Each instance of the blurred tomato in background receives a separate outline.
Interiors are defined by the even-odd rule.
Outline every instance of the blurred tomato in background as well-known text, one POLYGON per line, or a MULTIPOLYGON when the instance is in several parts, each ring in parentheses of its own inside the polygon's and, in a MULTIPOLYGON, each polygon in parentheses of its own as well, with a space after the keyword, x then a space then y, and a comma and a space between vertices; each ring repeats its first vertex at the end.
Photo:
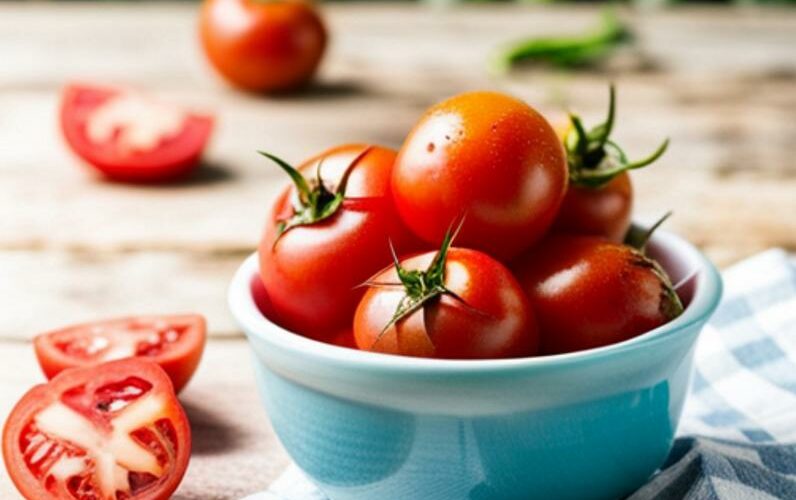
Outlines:
POLYGON ((290 0, 266 2, 255 0, 204 0, 200 17, 200 33, 205 54, 217 71, 231 84, 242 89, 257 92, 268 92, 293 90, 307 83, 315 72, 323 56, 327 41, 327 31, 318 11, 308 0, 290 0))

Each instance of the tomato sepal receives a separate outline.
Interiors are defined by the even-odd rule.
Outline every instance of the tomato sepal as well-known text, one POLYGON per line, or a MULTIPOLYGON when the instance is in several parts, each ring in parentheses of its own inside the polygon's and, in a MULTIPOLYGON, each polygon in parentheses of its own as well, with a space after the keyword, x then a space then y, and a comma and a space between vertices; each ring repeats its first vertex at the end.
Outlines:
POLYGON ((403 287, 405 294, 398 304, 394 313, 374 341, 374 345, 380 341, 383 336, 392 326, 421 308, 430 301, 443 295, 448 296, 471 311, 484 316, 490 316, 469 305, 462 297, 445 286, 445 271, 448 252, 452 243, 462 228, 465 219, 463 216, 454 231, 452 225, 446 233, 440 248, 429 265, 425 270, 414 269, 410 270, 405 269, 401 264, 392 242, 389 242, 394 267, 400 283, 377 282, 372 279, 367 281, 363 285, 373 287, 403 287))
POLYGON ((374 146, 368 146, 354 158, 344 172, 337 186, 333 191, 328 189, 322 177, 323 158, 320 159, 316 172, 316 179, 311 183, 303 176, 299 170, 277 156, 265 151, 258 151, 258 153, 276 163, 291 179, 296 187, 297 197, 293 205, 294 215, 277 221, 277 234, 272 247, 275 247, 283 235, 295 227, 312 225, 330 218, 337 213, 343 204, 350 174, 359 162, 372 150, 374 146))
POLYGON ((653 152, 646 157, 635 161, 630 161, 621 147, 615 142, 609 139, 615 122, 616 93, 614 85, 610 85, 609 94, 609 104, 607 116, 604 122, 587 131, 581 119, 577 114, 569 113, 569 119, 572 126, 567 132, 563 140, 566 151, 569 170, 569 181, 576 186, 597 189, 605 185, 619 175, 630 170, 640 169, 653 163, 663 155, 669 144, 669 138, 665 139, 653 152))
POLYGON ((672 211, 668 211, 651 226, 646 229, 636 225, 631 225, 624 239, 624 244, 633 249, 636 253, 638 258, 634 263, 635 266, 649 268, 656 276, 660 280, 665 300, 661 301, 661 313, 670 320, 675 318, 683 312, 684 308, 683 304, 672 283, 671 280, 666 272, 657 261, 647 256, 646 251, 648 242, 657 229, 672 215, 672 211))

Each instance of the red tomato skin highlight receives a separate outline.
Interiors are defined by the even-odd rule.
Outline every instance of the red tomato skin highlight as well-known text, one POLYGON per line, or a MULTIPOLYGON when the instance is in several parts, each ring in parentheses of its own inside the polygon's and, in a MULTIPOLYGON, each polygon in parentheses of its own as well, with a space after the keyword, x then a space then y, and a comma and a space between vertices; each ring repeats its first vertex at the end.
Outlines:
POLYGON ((126 90, 89 84, 72 83, 63 90, 59 116, 60 125, 65 141, 75 154, 106 177, 117 181, 135 183, 147 183, 170 182, 184 178, 200 164, 201 157, 213 130, 215 121, 212 116, 188 112, 183 123, 183 128, 176 136, 167 138, 153 150, 121 156, 116 152, 112 141, 101 144, 93 143, 86 135, 86 123, 91 111, 126 90))
MULTIPOLYGON (((38 479, 32 475, 24 458, 18 450, 21 432, 36 413, 48 405, 59 400, 66 390, 79 384, 105 383, 105 379, 121 379, 128 376, 140 378, 152 384, 152 391, 167 396, 167 413, 175 434, 177 448, 175 460, 171 465, 170 474, 154 491, 147 491, 145 495, 133 496, 130 500, 168 500, 181 483, 189 463, 191 451, 191 428, 185 412, 175 396, 171 382, 167 375, 156 363, 140 358, 129 358, 94 366, 73 368, 61 373, 47 383, 36 385, 21 397, 10 413, 4 425, 2 437, 2 449, 5 466, 13 483, 24 498, 39 500, 75 500, 72 495, 54 496, 52 492, 45 490, 38 479)), ((101 418, 84 415, 100 428, 107 424, 101 418)))
POLYGON ((535 310, 540 330, 542 354, 558 354, 600 347, 624 341, 653 329, 671 320, 667 315, 667 299, 662 282, 640 258, 640 254, 632 248, 597 237, 565 235, 552 235, 522 257, 514 267, 515 273, 535 310))
MULTIPOLYGON (((295 188, 291 185, 277 200, 267 223, 259 249, 261 278, 270 301, 275 321, 291 331, 316 339, 324 340, 350 325, 353 312, 364 291, 359 285, 392 262, 389 246, 390 240, 401 255, 416 250, 422 245, 404 226, 395 212, 389 189, 390 174, 396 153, 386 148, 374 147, 354 168, 350 176, 345 200, 341 209, 331 217, 315 224, 291 228, 277 241, 277 221, 292 214, 291 197, 295 188)), ((299 168, 308 179, 314 178, 319 158, 324 158, 322 172, 328 186, 335 185, 351 161, 368 146, 362 145, 344 145, 329 150, 307 161, 299 168)))
POLYGON ((168 345, 167 349, 154 356, 138 356, 155 362, 169 375, 176 393, 180 393, 193 376, 201 360, 206 342, 206 322, 203 316, 196 314, 128 317, 75 325, 37 335, 34 339, 34 350, 42 371, 49 380, 64 370, 76 367, 94 366, 100 363, 89 357, 80 358, 68 355, 56 347, 54 341, 65 335, 79 335, 82 330, 89 331, 93 328, 114 328, 123 329, 126 324, 143 324, 157 322, 162 322, 186 328, 177 342, 168 345))
MULTIPOLYGON (((360 349, 390 354, 447 359, 486 359, 531 356, 537 353, 538 337, 534 313, 519 284, 504 265, 482 252, 460 248, 452 248, 448 253, 445 285, 468 304, 464 305, 450 297, 444 296, 396 323, 381 334, 392 317, 404 292, 398 287, 370 287, 356 310, 354 321, 354 333, 356 344, 360 349)), ((425 269, 437 253, 430 252, 407 259, 401 264, 407 269, 425 269)), ((396 282, 398 278, 394 269, 390 268, 374 278, 375 282, 396 282)))
POLYGON ((328 34, 319 13, 311 3, 298 0, 290 0, 275 2, 262 2, 255 0, 206 0, 202 6, 199 29, 203 48, 207 57, 219 74, 236 87, 253 92, 275 92, 293 90, 307 83, 317 70, 327 45, 328 34))
POLYGON ((618 243, 622 242, 630 226, 633 201, 633 190, 628 172, 623 172, 605 185, 598 188, 582 187, 570 184, 565 197, 553 226, 553 231, 562 233, 600 236, 618 243))
POLYGON ((492 92, 472 92, 455 96, 432 107, 424 114, 406 139, 400 151, 393 174, 393 192, 398 210, 407 226, 428 243, 438 245, 453 221, 465 216, 466 221, 456 243, 460 246, 482 250, 504 261, 509 260, 540 239, 552 223, 565 193, 568 179, 564 148, 549 123, 530 106, 510 96, 492 92))

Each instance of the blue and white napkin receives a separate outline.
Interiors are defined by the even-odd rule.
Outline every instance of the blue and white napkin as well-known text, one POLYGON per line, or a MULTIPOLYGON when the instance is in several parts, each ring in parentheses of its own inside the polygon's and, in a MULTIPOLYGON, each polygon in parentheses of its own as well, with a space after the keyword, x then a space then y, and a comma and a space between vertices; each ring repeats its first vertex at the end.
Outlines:
MULTIPOLYGON (((661 499, 767 500, 772 499, 796 499, 796 262, 781 250, 769 250, 733 266, 724 272, 725 296, 714 317, 701 336, 697 347, 693 383, 678 430, 678 438, 664 468, 632 496, 628 500, 661 499)), ((291 465, 266 491, 250 496, 246 500, 327 500, 295 466, 291 465)))

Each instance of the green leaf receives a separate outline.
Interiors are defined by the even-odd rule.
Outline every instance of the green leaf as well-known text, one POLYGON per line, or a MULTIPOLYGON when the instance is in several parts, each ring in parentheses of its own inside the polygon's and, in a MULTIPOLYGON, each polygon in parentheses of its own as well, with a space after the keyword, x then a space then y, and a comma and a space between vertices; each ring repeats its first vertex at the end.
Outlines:
POLYGON ((497 73, 504 73, 511 69, 516 63, 528 61, 535 62, 545 62, 556 66, 570 68, 592 64, 607 56, 618 46, 631 40, 632 36, 629 30, 621 22, 612 9, 606 9, 603 14, 599 25, 587 32, 580 35, 552 37, 534 37, 521 40, 510 44, 494 55, 490 61, 490 71, 497 73))

